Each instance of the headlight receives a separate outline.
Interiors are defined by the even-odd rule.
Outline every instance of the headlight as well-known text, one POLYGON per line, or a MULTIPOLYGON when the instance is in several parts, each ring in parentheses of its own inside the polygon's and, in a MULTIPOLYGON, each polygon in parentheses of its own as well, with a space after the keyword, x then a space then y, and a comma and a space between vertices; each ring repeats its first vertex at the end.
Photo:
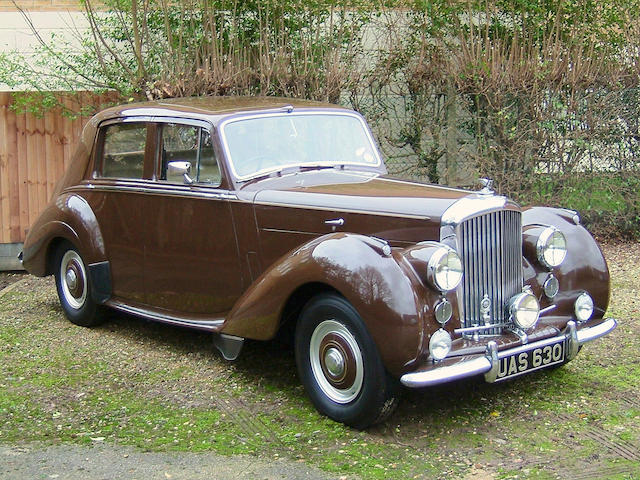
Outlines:
POLYGON ((435 250, 428 261, 427 270, 427 276, 430 283, 435 287, 442 291, 449 291, 456 288, 460 282, 463 274, 461 260, 454 250, 445 246, 441 246, 435 250))
POLYGON ((432 358, 437 361, 441 360, 445 358, 449 352, 451 348, 451 338, 448 332, 443 329, 439 329, 432 335, 429 344, 429 352, 432 358))
POLYGON ((563 233, 553 227, 548 227, 543 230, 538 239, 536 246, 537 256, 540 262, 545 266, 549 268, 557 267, 562 263, 566 256, 566 239, 563 233))
POLYGON ((593 301, 591 297, 588 293, 584 292, 580 294, 576 300, 574 307, 575 313, 577 320, 583 322, 590 319, 593 313, 594 307, 593 301))
POLYGON ((509 302, 508 309, 511 318, 516 326, 524 330, 532 328, 538 322, 540 307, 539 309, 539 304, 535 296, 529 293, 524 292, 513 296, 509 302))

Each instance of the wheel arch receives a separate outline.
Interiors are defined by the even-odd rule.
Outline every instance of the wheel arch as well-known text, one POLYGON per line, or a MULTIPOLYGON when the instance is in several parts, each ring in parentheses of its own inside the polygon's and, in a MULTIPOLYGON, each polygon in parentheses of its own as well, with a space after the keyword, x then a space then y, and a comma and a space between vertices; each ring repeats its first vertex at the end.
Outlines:
POLYGON ((52 266, 54 254, 61 241, 68 241, 77 248, 85 261, 88 265, 107 261, 103 237, 96 217, 86 200, 79 195, 72 193, 67 193, 61 195, 51 202, 38 218, 28 233, 23 248, 23 265, 28 272, 37 276, 45 276, 53 273, 52 266))
POLYGON ((67 237, 57 236, 52 238, 51 238, 46 248, 46 275, 51 275, 55 273, 55 269, 56 267, 55 263, 56 257, 57 252, 61 245, 65 243, 69 243, 74 246, 74 242, 70 241, 67 237))
POLYGON ((610 292, 610 276, 606 260, 597 241, 580 222, 577 213, 569 210, 546 207, 531 207, 523 211, 523 229, 539 226, 553 226, 563 233, 567 241, 567 256, 561 265, 552 269, 542 267, 536 259, 535 248, 532 244, 533 240, 527 241, 526 236, 524 248, 530 267, 525 273, 526 280, 530 284, 536 284, 538 291, 550 270, 560 281, 560 293, 554 301, 558 305, 557 312, 572 315, 575 298, 583 291, 587 291, 592 297, 595 305, 594 318, 603 318, 609 304, 610 292))
POLYGON ((280 322, 278 328, 278 334, 288 341, 292 341, 296 325, 302 311, 307 303, 313 298, 323 293, 334 293, 338 295, 343 296, 340 292, 333 287, 325 283, 319 282, 309 282, 300 286, 295 290, 291 294, 284 305, 280 318, 280 322))
POLYGON ((290 328, 291 322, 309 299, 321 292, 330 291, 337 292, 351 304, 361 317, 378 348, 386 368, 396 377, 411 368, 418 358, 424 331, 422 309, 416 296, 415 286, 390 252, 385 253, 381 247, 381 241, 363 235, 344 233, 333 233, 315 239, 281 257, 260 276, 237 302, 225 320, 221 333, 260 340, 271 340, 281 328, 290 328))

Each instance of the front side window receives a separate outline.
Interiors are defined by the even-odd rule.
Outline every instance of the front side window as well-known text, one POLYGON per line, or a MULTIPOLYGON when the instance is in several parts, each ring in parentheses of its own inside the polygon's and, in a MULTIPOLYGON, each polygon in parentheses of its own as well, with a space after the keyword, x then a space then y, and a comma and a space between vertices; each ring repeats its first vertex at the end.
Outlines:
POLYGON ((107 126, 104 135, 102 167, 101 176, 109 178, 140 179, 143 177, 143 171, 147 129, 145 123, 126 123, 107 126))
POLYGON ((161 158, 161 165, 159 179, 174 183, 183 183, 184 179, 181 174, 172 174, 168 166, 170 162, 189 162, 191 166, 190 177, 196 182, 216 185, 220 185, 221 179, 220 171, 215 156, 210 133, 207 129, 197 126, 174 124, 163 124, 162 129, 161 158))
POLYGON ((292 166, 307 167, 334 165, 348 165, 374 167, 381 166, 381 159, 365 123, 359 116, 340 113, 302 113, 267 114, 252 118, 233 120, 223 126, 223 137, 234 171, 239 178, 248 178, 292 166))

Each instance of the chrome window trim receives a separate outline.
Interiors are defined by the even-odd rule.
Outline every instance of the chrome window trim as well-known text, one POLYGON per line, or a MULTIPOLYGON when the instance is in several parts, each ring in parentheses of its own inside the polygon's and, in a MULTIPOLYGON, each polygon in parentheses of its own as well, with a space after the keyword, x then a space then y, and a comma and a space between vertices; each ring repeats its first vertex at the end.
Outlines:
MULTIPOLYGON (((106 129, 111 126, 128 123, 139 123, 144 124, 145 131, 145 135, 152 117, 146 116, 139 116, 135 117, 119 117, 107 119, 99 123, 96 129, 91 155, 93 165, 92 165, 90 178, 94 179, 127 180, 135 181, 144 179, 141 178, 121 177, 112 177, 102 176, 104 153, 104 149, 106 129), (96 157, 98 150, 98 142, 102 135, 99 164, 99 167, 96 161, 96 157)), ((144 153, 143 155, 143 175, 144 173, 144 153)), ((145 140, 145 149, 146 147, 146 138, 145 140)))
POLYGON ((213 131, 213 127, 212 123, 208 121, 188 118, 173 117, 155 116, 151 122, 158 123, 170 123, 184 125, 195 126, 207 129, 211 135, 213 131))
MULTIPOLYGON (((298 116, 321 115, 344 116, 356 118, 363 126, 377 160, 376 164, 350 163, 346 165, 370 168, 380 167, 383 164, 381 155, 371 131, 368 125, 362 116, 356 112, 350 111, 324 109, 304 110, 282 111, 273 111, 262 113, 254 113, 246 115, 239 115, 228 118, 220 122, 218 127, 223 150, 230 170, 236 179, 242 181, 247 181, 264 175, 268 173, 276 172, 287 168, 299 166, 305 166, 298 163, 287 164, 263 169, 248 175, 240 175, 236 170, 230 152, 225 131, 227 124, 260 118, 298 116)), ((336 161, 332 162, 324 162, 314 163, 308 166, 329 166, 327 167, 346 164, 343 162, 336 161)))
MULTIPOLYGON (((204 119, 186 118, 175 116, 160 116, 140 115, 138 116, 128 116, 116 117, 104 120, 99 123, 95 137, 93 150, 96 151, 97 143, 101 129, 114 125, 125 123, 143 123, 147 124, 152 123, 175 124, 191 126, 206 129, 213 141, 215 128, 212 122, 204 119)), ((98 170, 96 165, 93 165, 91 176, 92 179, 97 180, 126 181, 126 180, 139 181, 143 181, 146 179, 129 179, 122 177, 104 177, 98 170)), ((195 182, 195 185, 210 186, 213 188, 219 187, 222 183, 222 176, 219 184, 201 182, 195 182)), ((155 179, 155 181, 170 185, 179 185, 178 183, 155 179)), ((222 175, 222 171, 220 159, 216 158, 218 166, 222 175)), ((154 163, 154 177, 156 174, 155 169, 158 165, 154 163)), ((200 143, 200 138, 198 138, 198 146, 200 143)))
POLYGON ((180 117, 176 116, 158 116, 143 115, 139 116, 115 117, 103 120, 98 125, 98 129, 115 124, 122 123, 175 123, 194 126, 197 126, 209 129, 210 133, 212 133, 214 128, 212 122, 206 120, 180 117))
POLYGON ((150 116, 133 116, 131 117, 117 117, 106 119, 99 123, 98 129, 115 124, 124 123, 147 123, 152 122, 154 117, 150 116))
MULTIPOLYGON (((210 137, 213 142, 215 128, 210 121, 188 118, 184 118, 172 116, 154 116, 151 123, 167 124, 182 125, 204 129, 209 133, 210 137)), ((220 162, 218 158, 215 158, 221 173, 221 177, 219 182, 215 184, 206 182, 194 181, 193 185, 211 186, 213 188, 219 187, 222 183, 222 170, 220 166, 220 162)), ((184 185, 184 183, 174 182, 167 180, 162 180, 156 177, 155 181, 168 185, 184 185)), ((197 165, 200 162, 201 134, 198 135, 197 160, 197 165)), ((154 172, 154 176, 158 174, 158 172, 154 172)), ((159 167, 156 162, 156 167, 159 167)))

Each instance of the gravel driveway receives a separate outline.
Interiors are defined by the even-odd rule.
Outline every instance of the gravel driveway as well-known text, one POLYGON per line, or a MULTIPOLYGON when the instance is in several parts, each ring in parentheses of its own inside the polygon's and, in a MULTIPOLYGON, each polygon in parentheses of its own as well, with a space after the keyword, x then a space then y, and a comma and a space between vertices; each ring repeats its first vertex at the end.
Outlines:
POLYGON ((299 479, 320 480, 336 478, 311 467, 293 461, 282 459, 272 461, 248 456, 224 456, 211 453, 141 452, 134 448, 110 445, 88 447, 84 446, 64 445, 44 447, 12 447, 0 446, 0 478, 7 480, 43 479, 96 480, 126 479, 153 480, 234 480, 239 479, 262 480, 286 480, 299 479))

